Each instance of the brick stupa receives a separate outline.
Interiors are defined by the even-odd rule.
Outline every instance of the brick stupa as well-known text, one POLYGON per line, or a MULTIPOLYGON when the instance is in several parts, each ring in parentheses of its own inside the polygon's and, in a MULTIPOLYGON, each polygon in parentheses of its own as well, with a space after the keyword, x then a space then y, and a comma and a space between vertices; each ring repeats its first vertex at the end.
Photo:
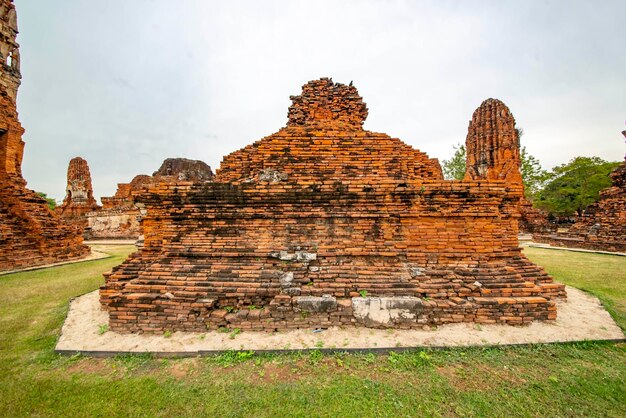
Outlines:
POLYGON ((519 145, 512 133, 514 118, 501 102, 487 101, 476 111, 468 136, 468 178, 464 181, 444 181, 438 161, 392 137, 362 129, 368 111, 355 87, 339 84, 325 78, 304 84, 301 95, 293 97, 286 128, 225 157, 213 183, 182 182, 150 184, 147 191, 134 197, 148 211, 143 219, 145 246, 108 274, 100 292, 100 301, 110 316, 110 329, 120 332, 162 332, 166 330, 207 331, 221 326, 266 331, 339 325, 405 328, 456 322, 519 324, 556 318, 555 298, 565 296, 564 288, 523 256, 517 240, 520 196, 522 192, 519 170, 519 145))
POLYGON ((23 129, 18 119, 16 108, 16 99, 21 77, 18 44, 16 43, 17 29, 15 6, 8 0, 0 0, 0 196, 0 271, 4 271, 46 264, 83 257, 89 253, 89 248, 82 244, 81 229, 67 224, 48 209, 46 201, 33 191, 26 188, 26 183, 21 172, 21 166, 25 145, 22 139, 23 129))
POLYGON ((89 167, 87 161, 80 157, 76 157, 69 161, 67 175, 66 196, 61 206, 56 209, 57 214, 64 218, 75 219, 86 225, 85 213, 100 209, 93 195, 92 182, 89 167))
MULTIPOLYGON (((485 179, 490 180, 504 180, 508 183, 523 186, 523 182, 520 169, 520 143, 519 132, 515 127, 515 121, 508 107, 498 99, 488 99, 475 111, 469 127, 466 142, 467 155, 466 160, 467 167, 465 180, 485 179)), ((519 223, 520 232, 532 233, 537 232, 551 232, 556 230, 556 226, 548 222, 547 214, 533 207, 531 202, 522 196, 519 202, 519 209, 521 216, 519 223)))

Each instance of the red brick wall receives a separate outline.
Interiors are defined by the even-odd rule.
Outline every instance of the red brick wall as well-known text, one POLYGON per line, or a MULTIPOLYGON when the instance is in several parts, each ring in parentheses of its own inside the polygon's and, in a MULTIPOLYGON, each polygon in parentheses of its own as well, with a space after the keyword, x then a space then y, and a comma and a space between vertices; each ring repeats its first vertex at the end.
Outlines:
POLYGON ((553 298, 565 296, 564 288, 522 255, 517 240, 521 182, 495 180, 444 181, 437 161, 394 138, 362 130, 359 123, 367 112, 351 86, 337 86, 324 79, 304 85, 302 97, 295 97, 287 128, 224 158, 214 183, 155 183, 134 197, 148 210, 143 222, 145 247, 107 275, 100 300, 110 314, 110 328, 122 332, 161 332, 167 329, 201 331, 222 326, 266 330, 335 325, 346 325, 411 328, 432 324, 469 321, 519 324, 557 317, 553 298), (389 322, 378 322, 363 314, 363 305, 388 304, 389 322), (350 94, 347 104, 336 103, 335 98, 350 94), (307 113, 302 111, 303 102, 314 108, 307 113))

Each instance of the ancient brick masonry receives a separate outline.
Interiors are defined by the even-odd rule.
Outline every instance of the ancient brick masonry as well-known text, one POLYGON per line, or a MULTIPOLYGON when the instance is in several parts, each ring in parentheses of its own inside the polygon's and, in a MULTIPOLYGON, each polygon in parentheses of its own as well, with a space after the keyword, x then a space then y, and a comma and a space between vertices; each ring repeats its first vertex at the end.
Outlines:
POLYGON ((557 229, 557 224, 549 221, 549 214, 545 211, 534 207, 530 201, 523 197, 520 201, 520 206, 519 208, 521 216, 519 223, 520 232, 535 234, 533 233, 554 233, 557 229))
MULTIPOLYGON (((467 168, 465 179, 470 180, 474 179, 505 180, 511 184, 523 185, 520 169, 520 148, 519 133, 515 127, 515 119, 506 105, 497 99, 486 99, 474 113, 468 129, 466 144, 467 156, 466 160, 467 168)), ((531 202, 522 196, 519 203, 520 218, 519 227, 521 232, 551 232, 556 230, 556 226, 548 222, 547 214, 533 207, 531 202)))
POLYGON ((16 10, 12 0, 0 0, 0 64, 2 67, 2 77, 0 77, 0 85, 11 99, 15 100, 17 96, 17 92, 21 82, 19 44, 16 41, 18 30, 16 10))
POLYGON ((132 179, 131 183, 119 183, 115 195, 110 197, 101 197, 103 207, 99 210, 90 212, 86 214, 87 225, 85 231, 85 237, 92 240, 97 239, 137 239, 141 234, 141 230, 139 222, 140 210, 135 206, 132 195, 133 191, 141 190, 144 185, 152 181, 151 177, 147 175, 138 175, 132 179))
POLYGON ((56 209, 56 213, 62 217, 80 224, 83 228, 87 226, 87 220, 85 216, 88 212, 94 211, 100 209, 94 197, 90 172, 87 161, 80 157, 74 157, 70 162, 68 166, 67 177, 66 196, 62 205, 56 209))
POLYGON ((486 99, 474 113, 468 129, 466 144, 466 150, 467 154, 466 161, 467 168, 465 180, 483 179, 490 180, 505 180, 510 184, 523 184, 520 169, 520 153, 519 134, 515 127, 515 120, 507 106, 498 99, 486 99))
POLYGON ((182 158, 167 158, 162 164, 158 170, 152 174, 153 180, 158 181, 196 181, 201 182, 213 180, 214 175, 210 167, 205 162, 198 160, 193 160, 182 158))
MULTIPOLYGON (((213 183, 182 182, 149 184, 147 192, 135 196, 148 212, 143 219, 145 247, 107 274, 100 301, 110 314, 110 329, 121 332, 160 332, 171 330, 203 331, 221 326, 255 330, 277 330, 335 325, 410 328, 453 322, 467 322, 520 324, 556 318, 555 298, 565 296, 564 288, 522 255, 517 240, 518 205, 523 186, 500 179, 443 180, 438 161, 389 136, 361 129, 367 110, 355 88, 323 79, 306 83, 301 96, 294 97, 286 128, 225 157, 213 183)), ((491 160, 485 165, 486 173, 502 162, 491 160)), ((493 126, 502 126, 496 114, 493 126)), ((486 149, 478 142, 473 149, 486 149)))
POLYGON ((599 201, 587 208, 581 220, 575 223, 567 232, 548 234, 534 234, 533 239, 538 242, 542 242, 557 246, 582 248, 607 251, 626 252, 626 160, 611 173, 612 186, 601 192, 599 201))
POLYGON ((19 56, 15 39, 17 32, 14 6, 11 1, 4 0, 0 2, 0 52, 3 58, 12 57, 12 62, 4 61, 0 65, 0 271, 4 271, 56 262, 85 256, 89 252, 89 248, 82 244, 82 237, 79 229, 64 222, 48 209, 46 201, 27 188, 21 172, 21 165, 24 149, 24 143, 21 138, 24 131, 18 119, 15 100, 19 83, 19 56))
POLYGON ((167 158, 152 176, 140 175, 134 177, 130 183, 120 183, 114 196, 110 197, 102 197, 103 209, 87 213, 87 224, 86 236, 91 239, 138 239, 141 234, 141 226, 139 220, 141 216, 141 209, 134 203, 133 193, 137 193, 146 188, 148 184, 161 182, 194 181, 200 182, 212 180, 214 175, 210 167, 202 161, 179 158, 167 158))

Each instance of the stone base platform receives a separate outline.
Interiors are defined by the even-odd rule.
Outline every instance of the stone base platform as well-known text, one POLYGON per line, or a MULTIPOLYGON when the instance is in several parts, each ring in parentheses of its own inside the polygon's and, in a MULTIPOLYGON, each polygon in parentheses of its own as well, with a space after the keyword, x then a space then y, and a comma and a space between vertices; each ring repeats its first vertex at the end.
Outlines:
POLYGON ((81 353, 94 356, 112 356, 122 353, 153 353, 158 356, 192 356, 213 354, 229 350, 284 351, 315 349, 344 351, 360 351, 399 350, 412 348, 508 345, 581 341, 586 340, 624 340, 624 334, 596 298, 580 290, 568 287, 568 300, 557 301, 558 317, 556 321, 536 321, 528 325, 516 326, 497 324, 480 324, 463 323, 444 325, 434 328, 426 327, 422 330, 388 330, 359 327, 331 328, 322 330, 306 329, 270 333, 221 329, 203 333, 177 332, 169 335, 120 334, 108 330, 108 313, 100 308, 97 291, 73 299, 55 352, 69 354, 81 353))

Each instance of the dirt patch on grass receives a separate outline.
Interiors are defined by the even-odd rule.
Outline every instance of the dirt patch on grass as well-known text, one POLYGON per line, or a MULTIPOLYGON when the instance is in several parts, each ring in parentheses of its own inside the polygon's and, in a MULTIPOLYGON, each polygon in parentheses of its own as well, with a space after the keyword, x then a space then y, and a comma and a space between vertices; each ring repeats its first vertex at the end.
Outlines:
POLYGON ((109 361, 105 359, 85 358, 72 364, 67 368, 67 372, 71 374, 79 373, 90 374, 107 375, 114 371, 109 361))
POLYGON ((519 375, 519 370, 505 366, 501 367, 494 367, 483 364, 470 365, 456 364, 441 366, 436 368, 437 372, 444 377, 453 388, 462 391, 491 391, 503 386, 510 387, 519 387, 526 384, 527 380, 519 375))

